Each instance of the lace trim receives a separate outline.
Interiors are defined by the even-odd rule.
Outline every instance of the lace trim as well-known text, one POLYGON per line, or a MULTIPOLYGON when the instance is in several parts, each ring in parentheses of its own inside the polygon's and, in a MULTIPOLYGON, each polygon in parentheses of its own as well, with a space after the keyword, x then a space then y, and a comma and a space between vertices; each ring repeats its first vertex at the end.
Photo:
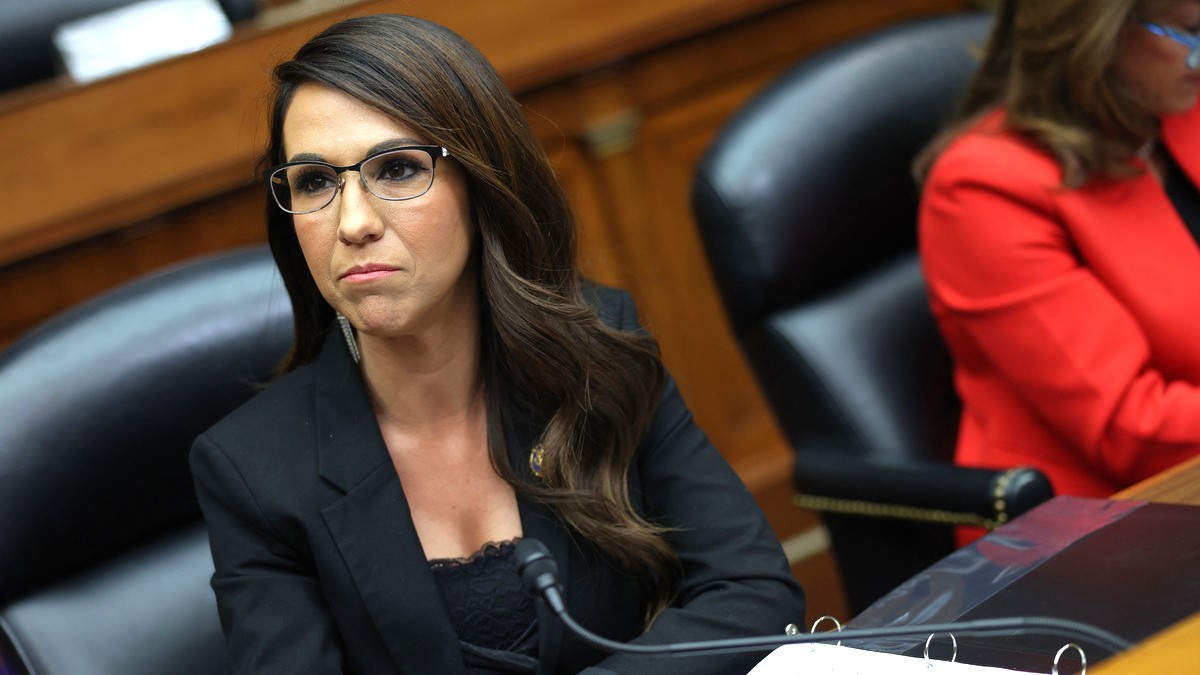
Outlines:
POLYGON ((496 542, 492 541, 486 542, 476 553, 463 557, 430 559, 428 563, 431 569, 441 569, 465 566, 477 563, 489 558, 499 558, 509 555, 522 538, 517 538, 496 542))

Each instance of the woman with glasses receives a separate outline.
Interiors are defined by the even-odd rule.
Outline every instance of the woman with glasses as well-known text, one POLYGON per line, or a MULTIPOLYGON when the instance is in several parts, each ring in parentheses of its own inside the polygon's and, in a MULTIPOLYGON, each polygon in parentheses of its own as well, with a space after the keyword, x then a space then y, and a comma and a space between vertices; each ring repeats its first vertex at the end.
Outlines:
POLYGON ((216 565, 213 580, 233 673, 745 673, 763 654, 655 658, 606 655, 582 643, 523 589, 513 548, 524 537, 542 541, 556 560, 567 609, 580 624, 608 638, 649 644, 771 634, 804 619, 804 600, 775 538, 749 493, 695 425, 626 293, 586 284, 575 267, 575 231, 565 197, 520 108, 486 60, 459 36, 436 24, 404 16, 380 15, 347 20, 317 35, 277 69, 266 172, 269 241, 294 307, 295 339, 279 380, 195 441, 191 461, 216 565))
POLYGON ((1200 83, 1200 0, 1003 0, 979 71, 967 95, 962 120, 933 142, 916 164, 925 179, 919 218, 919 245, 933 310, 955 362, 956 386, 964 404, 956 457, 961 465, 999 468, 1030 464, 1046 472, 1058 494, 1105 496, 1200 453, 1200 109, 1196 106, 1200 83))

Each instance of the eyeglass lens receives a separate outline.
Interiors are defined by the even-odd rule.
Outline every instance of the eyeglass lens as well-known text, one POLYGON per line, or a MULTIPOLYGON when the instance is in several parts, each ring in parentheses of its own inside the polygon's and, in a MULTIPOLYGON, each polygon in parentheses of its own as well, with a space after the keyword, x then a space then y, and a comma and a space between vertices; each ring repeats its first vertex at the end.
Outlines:
MULTIPOLYGON (((359 172, 362 185, 372 194, 382 199, 395 201, 415 198, 424 194, 431 187, 434 175, 434 157, 425 149, 405 148, 382 153, 369 158, 362 163, 359 172)), ((280 207, 292 214, 304 214, 319 210, 331 203, 339 188, 339 170, 326 164, 310 163, 283 167, 271 174, 269 184, 280 207)))

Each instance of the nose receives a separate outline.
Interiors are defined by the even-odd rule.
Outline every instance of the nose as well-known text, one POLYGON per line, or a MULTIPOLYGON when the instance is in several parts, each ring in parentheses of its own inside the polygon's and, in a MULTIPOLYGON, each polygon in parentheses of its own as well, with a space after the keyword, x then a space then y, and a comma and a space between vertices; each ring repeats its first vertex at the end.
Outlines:
POLYGON ((378 239, 383 235, 383 225, 371 196, 364 187, 361 180, 349 180, 343 175, 339 180, 340 202, 338 206, 338 235, 340 242, 348 244, 362 244, 378 239))

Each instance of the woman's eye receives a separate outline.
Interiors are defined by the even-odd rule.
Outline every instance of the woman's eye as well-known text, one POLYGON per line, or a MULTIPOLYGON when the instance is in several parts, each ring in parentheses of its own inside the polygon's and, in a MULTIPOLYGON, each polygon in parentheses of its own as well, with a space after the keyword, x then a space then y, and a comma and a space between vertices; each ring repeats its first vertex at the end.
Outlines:
POLYGON ((1174 18, 1177 20, 1174 25, 1178 26, 1179 30, 1191 36, 1196 36, 1200 31, 1200 8, 1196 11, 1190 11, 1182 12, 1174 18))
POLYGON ((334 186, 335 182, 333 178, 329 173, 320 171, 308 171, 303 173, 293 182, 293 186, 296 191, 308 194, 315 194, 330 189, 334 186))
POLYGON ((376 176, 377 180, 401 181, 410 179, 422 171, 423 167, 413 162, 397 158, 388 160, 382 164, 376 176))

